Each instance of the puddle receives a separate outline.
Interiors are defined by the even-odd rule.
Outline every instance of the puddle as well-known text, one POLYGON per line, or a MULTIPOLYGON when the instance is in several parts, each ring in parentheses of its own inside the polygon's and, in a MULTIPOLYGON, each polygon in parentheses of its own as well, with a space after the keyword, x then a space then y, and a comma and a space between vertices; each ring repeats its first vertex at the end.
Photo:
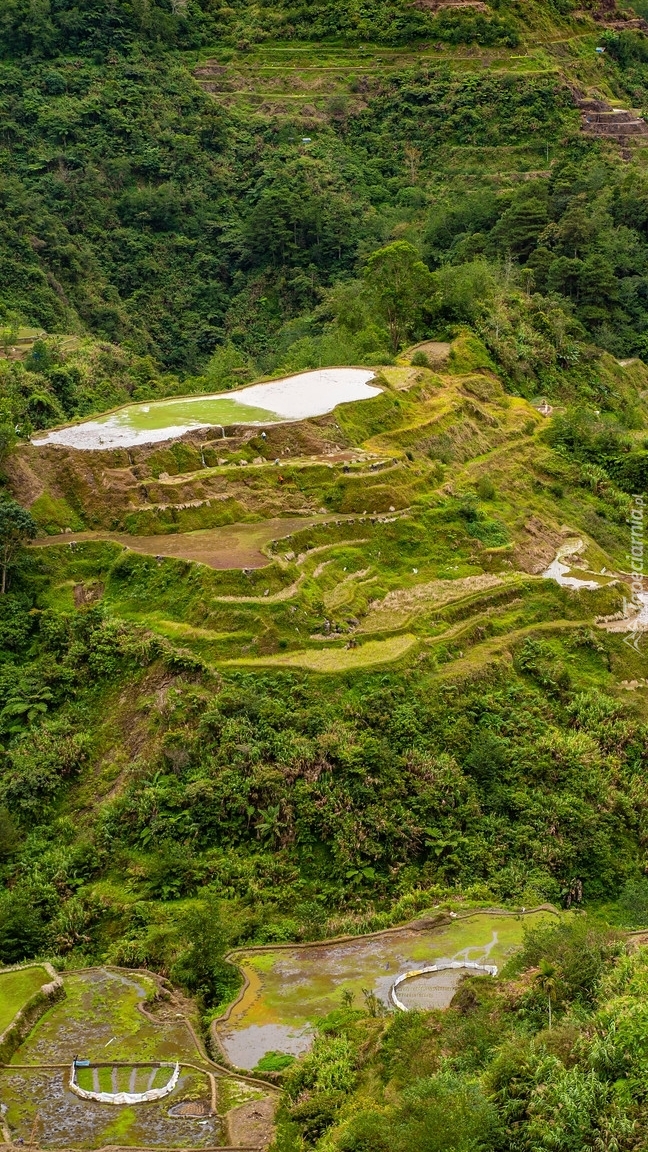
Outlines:
POLYGON ((320 416, 333 410, 338 404, 372 398, 381 390, 368 384, 376 373, 368 369, 352 368, 325 368, 225 393, 179 398, 129 405, 105 416, 44 434, 32 439, 35 445, 58 444, 88 450, 128 447, 176 438, 193 429, 239 424, 261 425, 320 416))
POLYGON ((482 948, 478 949, 471 947, 467 947, 456 952, 453 958, 454 961, 476 962, 475 957, 471 956, 471 953, 478 950, 480 951, 479 963, 483 964, 488 962, 492 952, 497 946, 499 942, 499 933, 494 929, 491 941, 482 948))
POLYGON ((277 1051, 298 1054, 309 1046, 313 1025, 317 1018, 340 1006, 343 992, 352 992, 356 1006, 363 1005, 363 989, 371 989, 386 1005, 390 1005, 390 991, 396 977, 407 971, 434 964, 460 960, 501 966, 521 944, 525 927, 554 916, 545 911, 521 916, 499 916, 483 913, 434 929, 404 928, 386 935, 321 945, 315 948, 266 949, 258 952, 238 953, 238 961, 250 981, 244 995, 217 1032, 229 1060, 238 1067, 252 1069, 268 1051, 277 1051))
POLYGON ((472 973, 467 969, 448 969, 440 972, 427 974, 417 977, 413 977, 399 985, 397 991, 398 998, 407 1010, 420 1009, 426 1011, 434 1009, 444 1009, 449 1007, 459 985, 465 976, 472 973))
POLYGON ((585 579, 570 575, 571 565, 564 562, 567 557, 573 556, 582 551, 584 544, 579 538, 567 542, 559 548, 555 558, 545 571, 541 572, 543 577, 554 579, 560 586, 576 589, 589 589, 594 590, 602 586, 602 580, 585 579))
POLYGON ((113 981, 135 991, 139 999, 145 999, 147 994, 147 989, 145 988, 133 978, 118 972, 110 972, 106 969, 99 969, 96 975, 99 980, 104 980, 113 981))

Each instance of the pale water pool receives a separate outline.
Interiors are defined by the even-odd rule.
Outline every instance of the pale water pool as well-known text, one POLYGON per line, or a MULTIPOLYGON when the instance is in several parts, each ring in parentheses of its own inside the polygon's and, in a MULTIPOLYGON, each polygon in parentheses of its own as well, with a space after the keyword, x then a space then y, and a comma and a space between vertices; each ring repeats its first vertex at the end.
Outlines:
POLYGON ((265 425, 320 416, 331 411, 339 404, 372 398, 381 390, 368 384, 376 373, 368 369, 344 367, 320 369, 226 393, 192 396, 128 405, 110 414, 33 437, 35 445, 56 444, 87 450, 125 448, 177 438, 191 430, 235 424, 265 425))
POLYGON ((594 590, 599 588, 605 581, 594 579, 586 579, 570 575, 571 564, 563 562, 582 551, 584 547, 584 543, 580 538, 569 540, 559 548, 553 561, 542 573, 543 577, 554 579, 559 585, 573 589, 585 589, 594 590))

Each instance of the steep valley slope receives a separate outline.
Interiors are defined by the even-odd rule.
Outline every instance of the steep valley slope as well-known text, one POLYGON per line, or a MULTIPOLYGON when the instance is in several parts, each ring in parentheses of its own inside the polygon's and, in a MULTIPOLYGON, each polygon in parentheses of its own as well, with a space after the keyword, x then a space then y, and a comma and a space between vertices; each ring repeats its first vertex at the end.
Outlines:
MULTIPOLYGON (((287 945, 317 983, 314 941, 383 931, 413 920, 416 932, 450 931, 458 916, 508 914, 504 973, 463 979, 444 1009, 389 1013, 371 987, 351 982, 332 1012, 308 1016, 309 1052, 269 1051, 250 1072, 279 1105, 272 1138, 265 1117, 258 1140, 278 1152, 532 1152, 642 1149, 648 1137, 646 805, 648 604, 642 575, 648 471, 648 5, 585 0, 272 5, 168 0, 40 4, 11 0, 0 13, 0 869, 0 963, 51 962, 73 986, 80 970, 148 969, 143 1013, 184 1012, 216 1067, 222 1014, 242 990, 264 1026, 283 1027, 281 1008, 254 997, 287 945), (154 399, 212 394, 329 365, 370 368, 380 393, 312 419, 201 428, 159 443, 89 451, 37 440, 48 430, 154 399), (525 932, 516 918, 539 906, 543 918, 525 932)), ((101 1139, 141 1146, 125 1115, 101 1139)), ((13 1110, 0 1127, 8 1146, 26 1119, 13 1110)))

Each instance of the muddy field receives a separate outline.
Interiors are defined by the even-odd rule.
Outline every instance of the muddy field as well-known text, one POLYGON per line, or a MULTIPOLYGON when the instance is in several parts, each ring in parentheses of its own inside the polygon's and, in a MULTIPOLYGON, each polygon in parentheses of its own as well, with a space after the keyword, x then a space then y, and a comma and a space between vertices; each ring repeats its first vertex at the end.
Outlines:
MULTIPOLYGON (((174 1093, 161 1101, 129 1106, 113 1106, 79 1099, 68 1089, 69 1070, 38 1070, 8 1069, 0 1079, 0 1098, 8 1103, 7 1117, 15 1144, 28 1144, 32 1135, 43 1149, 69 1148, 88 1149, 114 1144, 129 1147, 157 1147, 182 1146, 193 1149, 209 1147, 226 1142, 221 1138, 222 1124, 218 1117, 178 1117, 171 1114, 172 1107, 188 1095, 194 1095, 198 1087, 196 1075, 189 1073, 182 1074, 174 1093)), ((203 1094, 209 1099, 206 1086, 203 1094)))
POLYGON ((342 992, 351 992, 358 1007, 363 1003, 363 989, 370 990, 389 1006, 391 985, 401 973, 435 963, 461 960, 502 966, 521 944, 525 928, 556 915, 546 910, 522 915, 481 913, 434 928, 407 927, 379 935, 308 947, 266 948, 235 955, 249 982, 243 996, 231 1012, 229 1018, 216 1026, 216 1035, 229 1060, 238 1067, 252 1069, 267 1052, 276 1051, 297 1055, 311 1045, 314 1020, 340 1006, 342 992))
POLYGON ((218 570, 265 567, 270 561, 263 549, 274 540, 280 539, 325 520, 325 516, 307 517, 279 518, 249 523, 239 523, 220 527, 167 535, 139 536, 107 532, 83 532, 40 539, 34 547, 73 546, 77 542, 94 541, 111 542, 147 555, 170 557, 201 563, 218 570))
POLYGON ((219 1116, 212 1113, 212 1082, 200 1066, 205 1064, 179 1007, 163 1000, 154 1006, 155 982, 145 974, 103 969, 91 969, 64 975, 65 996, 46 1012, 13 1057, 10 1066, 0 1071, 0 1104, 15 1147, 36 1140, 41 1148, 90 1149, 105 1146, 164 1148, 171 1146, 198 1149, 228 1144, 230 1118, 236 1130, 267 1133, 272 1115, 263 1092, 228 1076, 217 1080, 219 1116), (70 1065, 74 1056, 91 1060, 93 1067, 78 1070, 80 1086, 92 1091, 140 1090, 168 1081, 170 1067, 154 1069, 154 1061, 181 1062, 180 1078, 173 1092, 159 1101, 120 1106, 81 1099, 69 1090, 70 1065), (128 1066, 134 1064, 150 1062, 149 1067, 128 1066))

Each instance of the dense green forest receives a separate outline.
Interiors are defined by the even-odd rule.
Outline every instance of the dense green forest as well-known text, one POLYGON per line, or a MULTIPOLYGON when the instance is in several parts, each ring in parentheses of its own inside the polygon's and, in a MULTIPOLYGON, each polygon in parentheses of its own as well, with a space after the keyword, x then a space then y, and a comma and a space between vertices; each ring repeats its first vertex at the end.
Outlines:
MULTIPOLYGON (((65 4, 42 11, 11 3, 2 11, 0 80, 3 126, 0 160, 2 208, 2 304, 6 324, 14 317, 52 332, 89 332, 182 377, 205 368, 214 350, 228 343, 262 370, 339 358, 341 339, 345 351, 384 353, 390 349, 379 322, 371 331, 373 346, 346 328, 333 287, 352 278, 372 251, 397 231, 416 241, 439 282, 438 296, 432 293, 434 327, 477 321, 498 350, 502 327, 493 333, 493 318, 503 307, 513 342, 531 343, 531 369, 541 374, 557 327, 572 330, 572 343, 592 339, 618 356, 642 354, 646 337, 646 231, 648 192, 644 175, 578 134, 571 91, 552 68, 537 76, 499 70, 485 76, 405 55, 401 68, 361 68, 354 80, 364 99, 332 95, 325 115, 304 132, 298 117, 264 118, 240 107, 228 108, 200 88, 190 73, 206 45, 232 42, 231 60, 240 31, 222 27, 220 20, 254 21, 252 12, 205 5, 101 4, 78 10, 65 4), (463 180, 438 167, 445 146, 534 148, 539 169, 547 147, 554 158, 550 173, 500 187, 488 174, 464 195, 463 180), (528 303, 512 305, 509 260, 520 272, 528 303), (542 318, 550 300, 553 322, 542 318)), ((604 31, 607 81, 622 99, 646 103, 642 63, 648 52, 642 33, 604 31)), ((401 10, 418 27, 399 28, 400 8, 383 6, 387 43, 444 37, 437 23, 458 26, 466 44, 473 44, 483 15, 445 10, 435 18, 410 7, 401 10)), ((336 4, 321 33, 308 10, 312 35, 348 35, 343 13, 336 4)), ((493 35, 476 43, 498 44, 497 28, 512 21, 516 6, 502 3, 488 23, 493 35)), ((249 28, 250 45, 278 32, 267 9, 258 9, 259 31, 249 28)), ((572 5, 530 5, 565 20, 572 5)), ((304 13, 288 12, 295 37, 304 13)))
POLYGON ((646 637, 615 629, 629 615, 632 533, 648 489, 648 170, 643 136, 597 135, 587 123, 587 101, 648 116, 648 5, 599 0, 500 0, 470 5, 387 0, 269 4, 212 0, 3 0, 0 24, 0 963, 43 957, 65 970, 99 963, 157 970, 194 997, 205 1031, 240 988, 240 972, 223 958, 233 946, 365 934, 437 908, 554 906, 565 914, 554 927, 534 930, 498 978, 464 980, 449 1010, 388 1014, 373 993, 318 1020, 312 1052, 283 1066, 275 1152, 624 1152, 647 1144, 646 953, 627 933, 648 927, 646 637), (30 444, 32 433, 139 401, 213 391, 326 365, 371 366, 382 393, 308 422, 94 453, 30 444), (210 566, 194 551, 170 553, 148 539, 228 529, 248 560, 210 566), (543 578, 568 541, 581 586, 543 578), (283 516, 288 526, 262 540, 253 533, 283 516))

